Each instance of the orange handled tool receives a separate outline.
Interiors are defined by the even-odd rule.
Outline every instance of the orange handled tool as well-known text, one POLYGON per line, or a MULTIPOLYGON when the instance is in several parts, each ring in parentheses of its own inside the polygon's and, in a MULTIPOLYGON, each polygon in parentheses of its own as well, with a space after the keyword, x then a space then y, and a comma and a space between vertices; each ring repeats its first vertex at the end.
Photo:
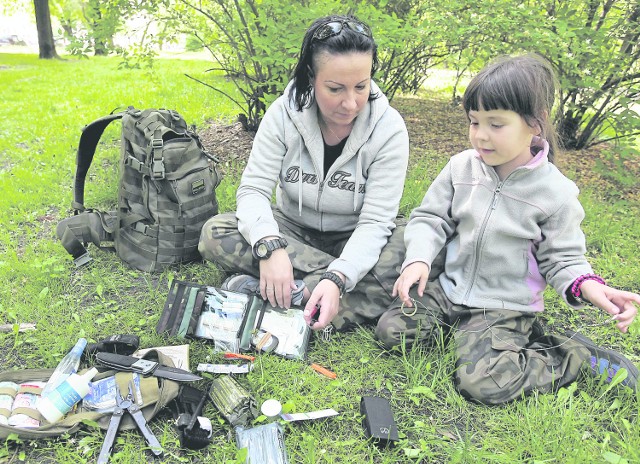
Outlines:
POLYGON ((311 363, 310 367, 321 374, 322 374, 331 379, 335 379, 337 378, 337 374, 315 363, 311 363))
POLYGON ((253 362, 256 358, 253 356, 243 354, 226 352, 224 355, 224 358, 229 359, 240 359, 247 360, 253 362))

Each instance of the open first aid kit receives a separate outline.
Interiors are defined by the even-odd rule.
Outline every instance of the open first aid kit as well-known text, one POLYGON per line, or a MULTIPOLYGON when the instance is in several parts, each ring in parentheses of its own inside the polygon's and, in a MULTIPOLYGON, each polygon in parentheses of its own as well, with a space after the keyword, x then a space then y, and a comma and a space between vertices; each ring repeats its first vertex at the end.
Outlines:
POLYGON ((210 340, 218 351, 240 352, 253 350, 273 353, 291 359, 304 359, 310 337, 311 330, 304 320, 302 308, 286 308, 273 307, 259 296, 228 291, 209 286, 174 280, 171 285, 163 311, 156 328, 158 333, 164 333, 181 338, 194 338, 210 340))

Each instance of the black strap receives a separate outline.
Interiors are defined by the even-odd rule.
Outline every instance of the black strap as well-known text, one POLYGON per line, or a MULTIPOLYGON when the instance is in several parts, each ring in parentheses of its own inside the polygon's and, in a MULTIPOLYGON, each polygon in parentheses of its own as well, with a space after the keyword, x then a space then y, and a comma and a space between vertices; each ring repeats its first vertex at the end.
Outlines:
POLYGON ((106 127, 113 121, 123 117, 124 112, 120 112, 107 115, 96 120, 84 127, 80 139, 77 152, 76 163, 76 171, 74 183, 74 197, 73 208, 78 211, 84 211, 84 197, 85 179, 92 162, 96 149, 98 143, 106 127))
POLYGON ((88 344, 83 353, 83 359, 89 359, 93 360, 93 356, 98 352, 105 352, 126 355, 131 355, 138 349, 140 340, 139 341, 139 336, 131 334, 119 334, 117 335, 113 335, 98 342, 99 343, 88 344))

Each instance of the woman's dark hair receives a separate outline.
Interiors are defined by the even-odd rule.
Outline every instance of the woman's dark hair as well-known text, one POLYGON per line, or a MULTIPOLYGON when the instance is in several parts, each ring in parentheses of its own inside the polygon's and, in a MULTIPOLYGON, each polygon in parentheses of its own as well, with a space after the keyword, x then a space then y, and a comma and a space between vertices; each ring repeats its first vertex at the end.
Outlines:
MULTIPOLYGON (((293 73, 293 83, 288 96, 295 100, 296 109, 301 112, 305 107, 309 107, 314 101, 311 82, 315 68, 314 58, 321 52, 326 52, 332 54, 344 54, 353 52, 372 53, 372 63, 371 76, 372 78, 378 66, 377 46, 371 34, 368 26, 353 16, 332 15, 315 20, 305 33, 298 62, 293 73), (322 39, 317 38, 316 32, 331 22, 341 23, 342 27, 339 32, 322 39), (361 25, 367 33, 359 32, 350 27, 347 23, 361 25)), ((379 95, 372 92, 369 97, 369 101, 376 99, 379 95)))
POLYGON ((551 121, 551 114, 554 103, 557 84, 555 74, 549 62, 534 53, 520 56, 507 56, 498 58, 483 69, 472 79, 463 96, 463 105, 465 112, 483 110, 489 111, 498 109, 513 111, 523 117, 529 127, 541 129, 540 136, 549 143, 549 160, 553 162, 554 157, 558 150, 558 143, 556 131, 551 121))

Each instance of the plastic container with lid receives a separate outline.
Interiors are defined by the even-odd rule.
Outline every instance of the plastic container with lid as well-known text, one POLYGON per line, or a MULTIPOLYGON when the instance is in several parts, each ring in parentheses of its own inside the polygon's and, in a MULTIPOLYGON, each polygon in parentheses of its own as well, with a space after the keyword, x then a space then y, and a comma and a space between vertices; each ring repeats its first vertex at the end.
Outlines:
POLYGON ((82 375, 74 374, 69 375, 57 388, 46 397, 40 398, 37 404, 37 409, 49 423, 54 423, 58 421, 78 403, 83 398, 90 392, 90 382, 97 373, 98 369, 94 367, 82 375))

